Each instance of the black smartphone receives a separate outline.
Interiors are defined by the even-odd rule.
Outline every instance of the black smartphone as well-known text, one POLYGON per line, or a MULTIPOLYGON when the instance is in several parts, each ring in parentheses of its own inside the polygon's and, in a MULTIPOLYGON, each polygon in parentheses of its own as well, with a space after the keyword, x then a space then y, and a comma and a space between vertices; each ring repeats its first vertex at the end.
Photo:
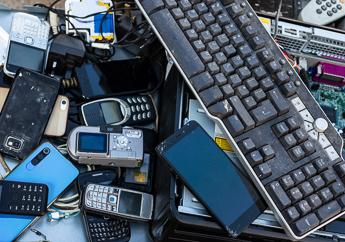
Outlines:
POLYGON ((38 145, 43 134, 56 101, 60 85, 59 81, 55 79, 32 71, 22 69, 18 71, 6 100, 0 116, 0 151, 6 154, 22 160, 31 153, 38 145))
POLYGON ((230 236, 235 237, 251 224, 266 208, 265 204, 253 186, 241 172, 232 162, 228 156, 220 149, 202 127, 196 121, 191 121, 162 143, 156 149, 158 154, 168 165, 208 210, 210 213, 229 234, 230 236))

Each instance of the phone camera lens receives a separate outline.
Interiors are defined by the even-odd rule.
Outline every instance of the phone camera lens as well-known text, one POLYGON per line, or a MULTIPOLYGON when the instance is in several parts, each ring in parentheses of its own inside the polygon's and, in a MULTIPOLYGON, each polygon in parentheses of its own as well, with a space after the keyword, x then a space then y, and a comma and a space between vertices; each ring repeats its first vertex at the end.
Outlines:
POLYGON ((62 101, 62 105, 66 105, 67 102, 64 100, 62 101))
POLYGON ((44 148, 43 150, 43 154, 46 155, 48 155, 50 153, 50 149, 48 148, 44 148))

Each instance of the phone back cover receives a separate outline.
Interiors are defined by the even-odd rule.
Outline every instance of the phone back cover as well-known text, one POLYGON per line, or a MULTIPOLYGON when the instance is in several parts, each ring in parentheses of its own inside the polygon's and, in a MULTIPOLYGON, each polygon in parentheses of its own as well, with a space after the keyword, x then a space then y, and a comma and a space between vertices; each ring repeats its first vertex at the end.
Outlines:
MULTIPOLYGON (((21 181, 46 184, 48 187, 48 203, 49 205, 75 180, 79 173, 79 172, 75 166, 61 154, 57 151, 55 147, 49 143, 44 143, 6 177, 5 180, 21 181), (46 157, 35 167, 30 166, 32 158, 45 148, 50 148, 50 154, 46 157)), ((31 223, 36 218, 32 216, 23 216, 4 214, 0 214, 0 242, 9 242, 15 240, 31 223)))
POLYGON ((0 151, 16 158, 23 159, 33 151, 39 143, 40 140, 46 126, 56 100, 60 85, 59 81, 44 75, 23 69, 18 72, 11 89, 0 116, 0 151), (22 146, 18 149, 14 149, 6 146, 7 140, 11 137, 20 141, 22 146))

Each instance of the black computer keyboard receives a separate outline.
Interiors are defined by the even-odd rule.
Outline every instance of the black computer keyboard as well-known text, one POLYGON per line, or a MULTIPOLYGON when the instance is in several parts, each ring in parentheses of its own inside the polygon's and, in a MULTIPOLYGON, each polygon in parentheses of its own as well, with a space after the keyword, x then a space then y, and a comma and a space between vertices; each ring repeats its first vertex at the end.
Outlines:
POLYGON ((344 214, 345 202, 345 163, 341 157, 343 141, 298 76, 287 61, 271 37, 266 31, 247 2, 243 0, 135 0, 188 84, 210 117, 222 126, 248 173, 287 232, 294 239, 301 239, 317 229, 344 214))

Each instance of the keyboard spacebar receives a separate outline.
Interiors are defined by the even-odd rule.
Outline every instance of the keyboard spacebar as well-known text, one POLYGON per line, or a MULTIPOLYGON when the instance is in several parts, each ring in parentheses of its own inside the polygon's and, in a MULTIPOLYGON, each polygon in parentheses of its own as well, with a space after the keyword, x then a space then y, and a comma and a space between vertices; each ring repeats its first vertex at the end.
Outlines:
POLYGON ((154 13, 150 17, 153 24, 161 36, 163 40, 166 44, 168 48, 174 56, 188 78, 189 78, 204 71, 205 67, 197 54, 172 16, 166 8, 162 10, 154 13))

